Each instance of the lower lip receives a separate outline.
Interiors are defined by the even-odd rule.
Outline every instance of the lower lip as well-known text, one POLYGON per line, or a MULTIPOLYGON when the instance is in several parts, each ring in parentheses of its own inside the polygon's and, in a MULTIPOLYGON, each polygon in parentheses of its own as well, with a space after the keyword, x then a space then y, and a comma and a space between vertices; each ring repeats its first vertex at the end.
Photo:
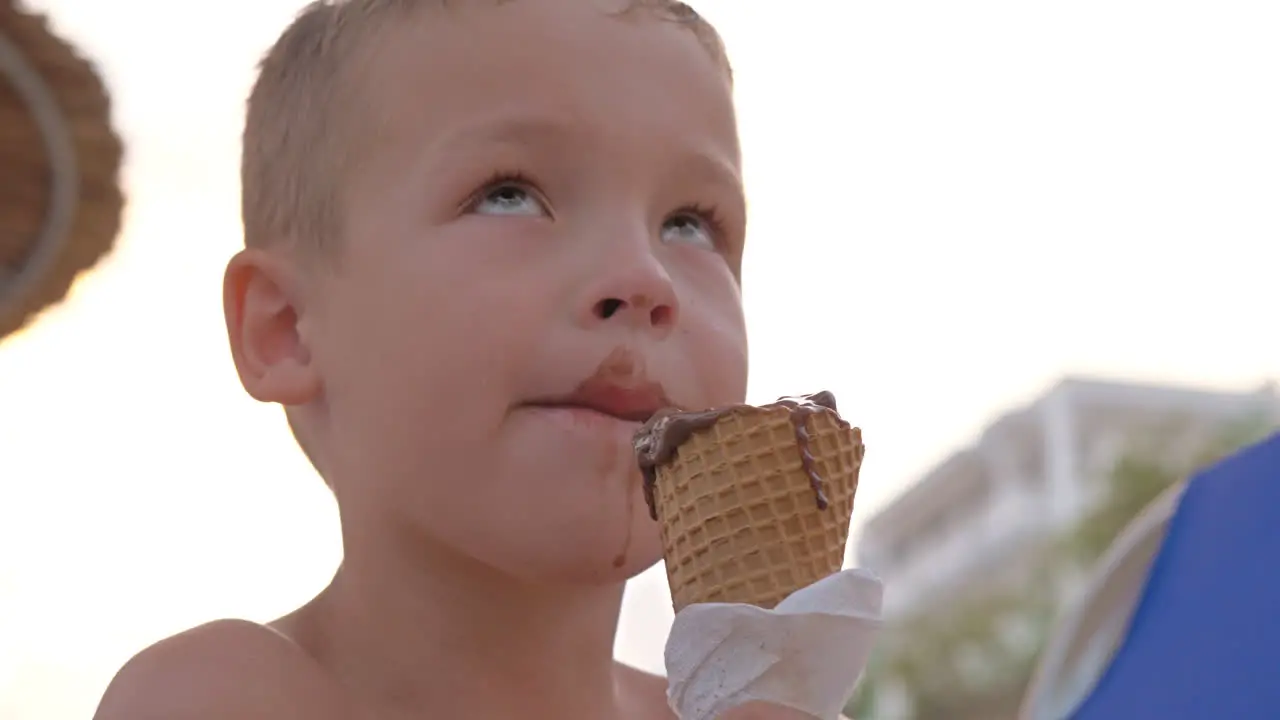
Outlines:
POLYGON ((527 406, 526 410, 551 423, 576 431, 582 432, 615 434, 629 443, 635 432, 641 427, 642 423, 621 419, 592 409, 577 407, 539 406, 527 406))

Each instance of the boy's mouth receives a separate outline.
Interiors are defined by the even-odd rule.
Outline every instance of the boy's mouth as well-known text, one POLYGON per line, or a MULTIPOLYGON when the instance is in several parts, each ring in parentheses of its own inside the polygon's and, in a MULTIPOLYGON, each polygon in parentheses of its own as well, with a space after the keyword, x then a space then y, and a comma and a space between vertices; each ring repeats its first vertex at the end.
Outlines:
POLYGON ((584 382, 570 394, 539 399, 526 404, 535 407, 577 409, 588 410, 629 422, 644 423, 659 411, 674 406, 659 383, 643 383, 635 386, 625 387, 597 377, 593 377, 584 382))

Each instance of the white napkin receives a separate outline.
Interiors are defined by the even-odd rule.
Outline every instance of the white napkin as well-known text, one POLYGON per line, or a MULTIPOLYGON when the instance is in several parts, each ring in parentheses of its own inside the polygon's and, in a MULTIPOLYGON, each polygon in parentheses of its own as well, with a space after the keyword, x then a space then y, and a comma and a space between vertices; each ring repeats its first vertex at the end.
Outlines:
POLYGON ((821 720, 836 720, 856 687, 866 665, 875 636, 881 625, 882 582, 867 570, 847 569, 793 593, 771 610, 743 604, 710 603, 689 605, 677 613, 665 650, 669 704, 681 720, 713 720, 730 709, 756 700, 791 708, 821 720))

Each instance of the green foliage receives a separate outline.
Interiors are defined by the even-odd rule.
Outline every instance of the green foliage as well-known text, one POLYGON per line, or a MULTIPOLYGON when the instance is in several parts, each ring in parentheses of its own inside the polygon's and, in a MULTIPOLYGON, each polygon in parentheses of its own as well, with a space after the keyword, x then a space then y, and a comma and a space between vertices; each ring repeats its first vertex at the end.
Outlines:
POLYGON ((1049 584, 1038 578, 1017 589, 962 604, 942 616, 923 616, 895 625, 892 647, 880 655, 866 682, 847 709, 850 717, 869 720, 904 720, 875 713, 876 684, 884 678, 897 678, 908 686, 915 706, 915 717, 960 720, 977 712, 992 712, 1006 704, 1009 697, 1018 697, 1029 676, 1031 667, 1053 613, 1049 584))
POLYGON ((1258 417, 1247 417, 1240 420, 1226 424, 1205 443, 1190 454, 1176 452, 1168 437, 1134 443, 1118 460, 1110 474, 1105 498, 1091 513, 1087 514, 1064 540, 1070 558, 1082 564, 1091 563, 1101 555, 1135 516, 1169 487, 1188 478, 1201 469, 1264 437, 1270 430, 1268 423, 1258 417))

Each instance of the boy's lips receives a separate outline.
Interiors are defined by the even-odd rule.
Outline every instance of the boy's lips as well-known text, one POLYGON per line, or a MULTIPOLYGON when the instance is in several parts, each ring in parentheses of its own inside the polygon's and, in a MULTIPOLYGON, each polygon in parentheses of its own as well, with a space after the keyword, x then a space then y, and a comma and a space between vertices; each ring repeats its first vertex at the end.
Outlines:
POLYGON ((657 383, 643 383, 633 386, 624 386, 596 378, 591 378, 569 394, 538 399, 525 404, 532 407, 588 410, 628 422, 643 423, 659 411, 670 407, 674 404, 668 399, 662 386, 657 383))

